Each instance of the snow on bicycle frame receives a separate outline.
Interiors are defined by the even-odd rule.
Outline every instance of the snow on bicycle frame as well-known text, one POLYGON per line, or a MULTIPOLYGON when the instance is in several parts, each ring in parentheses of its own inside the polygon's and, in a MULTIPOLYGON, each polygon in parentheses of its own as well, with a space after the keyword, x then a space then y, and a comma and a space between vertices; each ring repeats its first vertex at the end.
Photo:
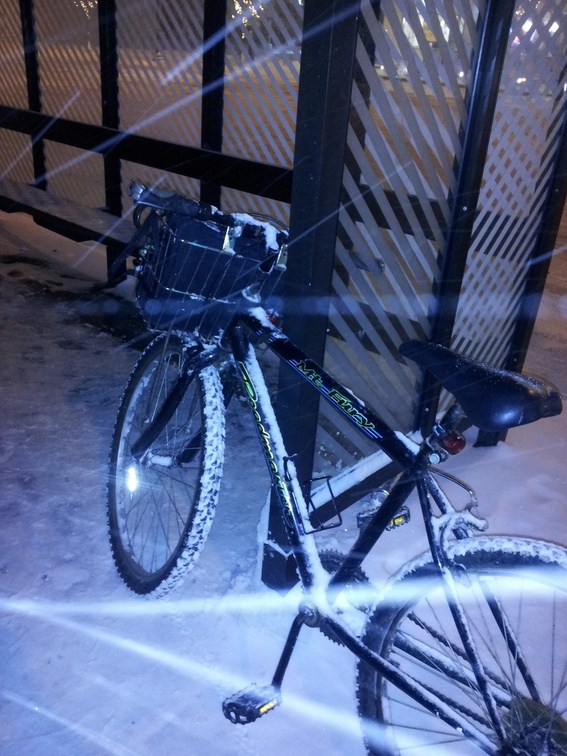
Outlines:
POLYGON ((285 270, 287 231, 260 217, 247 214, 223 214, 215 207, 169 192, 152 188, 133 182, 128 190, 135 202, 134 222, 138 230, 132 243, 136 248, 136 298, 142 315, 149 328, 157 331, 178 330, 186 332, 198 332, 202 339, 211 339, 222 334, 240 307, 258 303, 275 289, 279 275, 285 270))

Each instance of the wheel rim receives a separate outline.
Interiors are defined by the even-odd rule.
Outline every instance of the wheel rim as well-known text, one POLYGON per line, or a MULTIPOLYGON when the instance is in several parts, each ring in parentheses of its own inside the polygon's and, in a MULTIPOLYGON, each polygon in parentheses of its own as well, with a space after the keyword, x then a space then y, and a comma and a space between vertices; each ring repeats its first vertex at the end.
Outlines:
POLYGON ((155 359, 133 396, 126 414, 117 456, 116 475, 116 525, 121 545, 130 570, 144 579, 165 574, 176 559, 190 525, 194 500, 198 498, 202 456, 200 440, 202 432, 202 403, 199 380, 193 381, 172 418, 139 461, 133 458, 128 450, 144 429, 146 418, 152 418, 179 375, 182 357, 180 349, 172 348, 160 359, 155 359))

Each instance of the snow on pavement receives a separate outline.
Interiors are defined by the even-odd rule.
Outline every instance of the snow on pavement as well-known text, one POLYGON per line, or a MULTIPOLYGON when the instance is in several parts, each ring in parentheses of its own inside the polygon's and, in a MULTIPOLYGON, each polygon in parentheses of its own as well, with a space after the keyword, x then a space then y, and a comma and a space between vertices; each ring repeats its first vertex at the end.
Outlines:
MULTIPOLYGON (((354 695, 355 662, 348 653, 316 632, 304 629, 284 683, 282 706, 251 726, 235 726, 222 717, 222 700, 250 683, 267 684, 271 678, 298 600, 297 590, 282 598, 262 585, 258 573, 258 526, 268 488, 267 474, 258 464, 255 431, 236 401, 229 411, 226 472, 217 515, 200 561, 185 583, 172 596, 153 602, 135 596, 124 587, 114 569, 106 536, 105 503, 106 460, 115 414, 124 384, 139 352, 92 322, 135 322, 117 299, 89 296, 95 271, 44 261, 58 244, 80 255, 87 247, 73 244, 28 223, 1 215, 0 242, 0 543, 0 656, 2 663, 0 706, 0 752, 5 756, 97 756, 101 754, 252 756, 293 752, 299 756, 360 756, 364 754, 354 695)), ((478 489, 482 513, 491 519, 491 532, 525 534, 567 544, 567 517, 565 510, 567 424, 565 415, 511 432, 507 442, 489 450, 469 448, 447 467, 478 489)), ((419 552, 420 531, 417 519, 386 536, 387 552, 369 566, 375 578, 392 572, 407 558, 419 552)), ((340 531, 332 531, 325 539, 332 548, 345 548, 354 531, 352 513, 340 531)))

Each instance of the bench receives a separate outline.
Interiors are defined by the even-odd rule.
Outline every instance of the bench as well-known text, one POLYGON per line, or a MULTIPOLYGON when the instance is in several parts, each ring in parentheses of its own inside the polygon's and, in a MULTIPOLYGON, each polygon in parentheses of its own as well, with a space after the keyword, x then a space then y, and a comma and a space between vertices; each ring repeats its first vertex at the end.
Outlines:
POLYGON ((32 214, 36 222, 62 235, 78 241, 93 241, 107 246, 107 264, 108 270, 120 252, 131 238, 135 230, 134 224, 131 220, 115 216, 103 210, 87 207, 75 201, 55 196, 47 191, 6 179, 0 179, 0 210, 7 212, 26 212, 32 214))

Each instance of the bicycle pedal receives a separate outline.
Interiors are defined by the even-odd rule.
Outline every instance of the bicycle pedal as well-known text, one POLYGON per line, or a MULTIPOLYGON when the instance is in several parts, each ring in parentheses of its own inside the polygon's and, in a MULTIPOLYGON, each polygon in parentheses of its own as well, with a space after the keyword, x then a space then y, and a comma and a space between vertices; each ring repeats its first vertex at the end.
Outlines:
MULTIPOLYGON (((403 504, 402 506, 386 527, 387 531, 394 529, 410 521, 410 510, 403 504)), ((363 529, 370 521, 380 507, 376 506, 372 508, 357 514, 357 524, 359 529, 363 529)))
POLYGON ((410 512, 407 506, 403 505, 392 519, 386 528, 386 530, 391 530, 400 526, 410 521, 410 512))
POLYGON ((226 699, 223 703, 223 712, 226 718, 234 724, 247 724, 255 721, 281 703, 281 696, 279 688, 272 685, 261 687, 254 685, 226 699))

